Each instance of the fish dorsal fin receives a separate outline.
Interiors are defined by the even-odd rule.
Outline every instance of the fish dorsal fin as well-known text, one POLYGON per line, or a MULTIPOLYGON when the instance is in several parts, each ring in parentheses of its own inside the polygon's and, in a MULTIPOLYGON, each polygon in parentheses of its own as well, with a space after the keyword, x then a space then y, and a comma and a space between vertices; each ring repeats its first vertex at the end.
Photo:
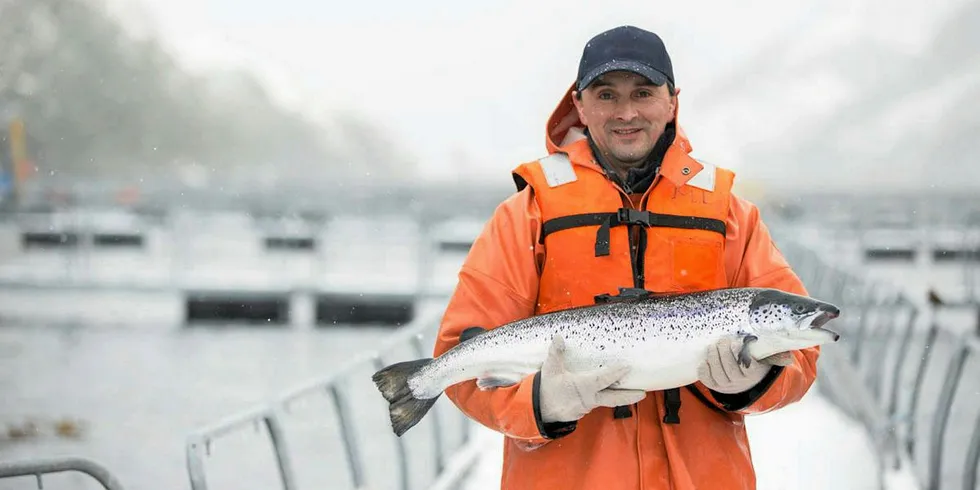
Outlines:
POLYGON ((607 303, 633 301, 644 300, 652 298, 661 298, 673 296, 680 294, 675 292, 657 292, 640 288, 634 288, 620 287, 618 294, 613 295, 606 293, 594 296, 595 303, 607 303))
POLYGON ((476 326, 465 328, 460 334, 459 337, 459 343, 463 343, 486 332, 486 329, 476 326))

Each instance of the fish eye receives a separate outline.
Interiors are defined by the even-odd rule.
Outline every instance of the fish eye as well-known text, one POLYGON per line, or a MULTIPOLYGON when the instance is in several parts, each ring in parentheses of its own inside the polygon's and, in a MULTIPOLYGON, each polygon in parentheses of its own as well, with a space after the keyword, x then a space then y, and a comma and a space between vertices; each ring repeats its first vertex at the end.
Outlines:
POLYGON ((801 314, 805 312, 806 310, 806 306, 798 303, 793 306, 793 312, 797 314, 801 314))

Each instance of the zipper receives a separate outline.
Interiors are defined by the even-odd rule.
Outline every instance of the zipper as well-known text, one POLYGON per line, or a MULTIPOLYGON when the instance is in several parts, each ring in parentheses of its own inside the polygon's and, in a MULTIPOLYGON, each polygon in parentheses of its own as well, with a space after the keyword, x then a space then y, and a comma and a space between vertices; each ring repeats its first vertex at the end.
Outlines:
MULTIPOLYGON (((645 253, 648 242, 646 230, 639 226, 631 226, 629 232, 629 241, 632 271, 634 287, 641 289, 645 287, 645 253)), ((659 171, 648 189, 640 199, 639 208, 641 210, 646 209, 650 193, 659 178, 659 171)), ((630 208, 636 209, 627 195, 626 200, 630 208)))
MULTIPOLYGON (((645 282, 645 253, 647 245, 647 234, 644 228, 635 225, 630 231, 629 236, 631 263, 634 283, 635 288, 644 288, 645 282), (635 242, 635 253, 633 251, 635 242)), ((639 402, 633 405, 635 428, 636 426, 636 450, 638 466, 638 480, 640 489, 644 488, 644 471, 639 402)), ((639 209, 646 209, 650 193, 659 180, 659 168, 657 174, 640 200, 639 209)), ((626 202, 633 209, 632 201, 627 193, 626 202)), ((652 409, 656 410, 656 400, 652 409)), ((654 401, 657 395, 654 393, 654 401)))
MULTIPOLYGON (((628 231, 628 242, 634 287, 643 288, 645 281, 644 273, 645 267, 645 251, 647 244, 646 234, 640 226, 631 226, 628 231)), ((634 416, 630 417, 634 424, 636 437, 636 451, 638 466, 638 475, 639 489, 644 487, 643 455, 641 437, 641 426, 639 418, 639 402, 631 405, 634 416)), ((624 206, 633 209, 637 209, 633 204, 626 189, 615 180, 610 179, 610 183, 621 195, 621 200, 624 206)), ((657 174, 640 200, 640 209, 644 209, 651 192, 660 179, 660 171, 658 167, 657 174)), ((656 410, 656 400, 653 408, 656 410)))

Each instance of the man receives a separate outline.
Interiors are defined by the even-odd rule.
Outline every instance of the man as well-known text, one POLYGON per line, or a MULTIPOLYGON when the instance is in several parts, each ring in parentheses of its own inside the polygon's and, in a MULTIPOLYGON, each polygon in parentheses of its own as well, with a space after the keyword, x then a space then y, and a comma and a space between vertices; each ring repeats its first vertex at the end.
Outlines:
MULTIPOLYGON (((670 57, 658 35, 627 25, 597 35, 585 46, 575 83, 568 89, 548 121, 546 135, 547 157, 519 166, 512 174, 519 190, 496 209, 460 270, 458 285, 444 316, 434 353, 438 355, 481 330, 533 315, 594 303, 597 295, 634 291, 683 292, 728 287, 769 287, 806 295, 804 287, 774 245, 755 205, 731 194, 734 173, 691 158, 691 146, 677 122, 678 98, 670 57)), ((621 391, 607 388, 626 372, 613 370, 589 377, 563 369, 563 342, 556 340, 541 371, 513 386, 480 391, 472 380, 450 387, 446 393, 466 415, 505 435, 502 489, 755 489, 755 477, 743 416, 777 409, 801 399, 814 380, 818 348, 784 353, 743 369, 735 359, 739 346, 727 339, 710 349, 695 385, 663 392, 621 391)))

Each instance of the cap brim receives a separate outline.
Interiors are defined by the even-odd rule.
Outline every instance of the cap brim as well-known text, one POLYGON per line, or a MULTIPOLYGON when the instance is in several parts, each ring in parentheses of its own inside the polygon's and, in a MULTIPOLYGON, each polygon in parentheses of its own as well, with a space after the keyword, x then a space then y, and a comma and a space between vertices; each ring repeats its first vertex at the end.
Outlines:
POLYGON ((577 89, 580 91, 592 84, 595 80, 605 74, 615 71, 625 71, 634 73, 642 76, 646 78, 655 85, 664 85, 667 81, 667 77, 659 71, 639 62, 631 61, 621 60, 619 61, 611 61, 603 64, 589 72, 583 79, 578 82, 577 89))

